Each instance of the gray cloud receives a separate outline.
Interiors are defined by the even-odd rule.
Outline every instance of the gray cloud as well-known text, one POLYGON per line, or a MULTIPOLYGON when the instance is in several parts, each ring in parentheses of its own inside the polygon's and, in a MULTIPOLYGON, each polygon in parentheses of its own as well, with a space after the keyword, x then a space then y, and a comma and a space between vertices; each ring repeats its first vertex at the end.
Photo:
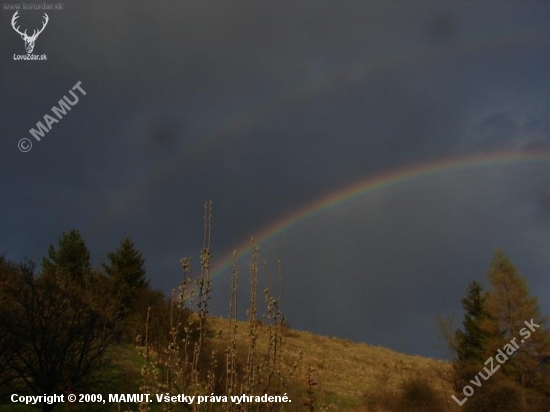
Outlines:
MULTIPOLYGON (((204 199, 215 200, 215 259, 293 211, 351 183, 407 166, 459 155, 487 153, 503 150, 546 151, 549 141, 548 6, 544 4, 492 5, 486 8, 440 1, 431 5, 274 3, 162 2, 153 7, 150 3, 110 3, 69 5, 54 14, 36 46, 36 53, 48 53, 48 62, 15 62, 11 55, 22 52, 22 42, 9 26, 10 13, 2 12, 1 74, 0 189, 3 194, 1 251, 14 258, 41 256, 62 231, 80 227, 99 263, 126 233, 143 249, 154 285, 169 291, 179 280, 179 257, 198 253, 201 239, 201 206, 204 199), (88 94, 27 154, 17 152, 16 144, 79 79, 88 94)), ((380 344, 411 353, 436 355, 436 334, 433 316, 456 312, 468 279, 482 277, 494 246, 505 247, 539 292, 549 288, 544 275, 550 263, 544 249, 549 239, 546 164, 517 165, 435 176, 373 194, 292 228, 278 239, 261 245, 269 261, 282 257, 285 270, 285 299, 291 323, 300 328, 380 344)), ((225 313, 227 280, 220 275, 214 312, 225 313)), ((548 313, 549 301, 541 301, 548 313)))

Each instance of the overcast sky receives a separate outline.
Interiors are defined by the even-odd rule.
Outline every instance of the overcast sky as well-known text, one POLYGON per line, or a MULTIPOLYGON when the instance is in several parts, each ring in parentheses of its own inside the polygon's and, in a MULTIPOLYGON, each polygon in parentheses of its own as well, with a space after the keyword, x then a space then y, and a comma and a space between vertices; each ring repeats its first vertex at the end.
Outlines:
MULTIPOLYGON (((63 10, 49 10, 49 23, 37 39, 33 53, 47 56, 47 61, 14 61, 14 55, 27 55, 24 42, 10 25, 14 12, 3 7, 0 20, 0 252, 14 260, 42 257, 62 232, 75 228, 83 233, 97 266, 125 235, 129 235, 144 254, 153 286, 168 292, 179 283, 181 256, 197 256, 202 244, 202 201, 214 201, 214 256, 216 264, 235 247, 306 206, 361 180, 444 159, 505 152, 542 154, 550 150, 550 6, 548 2, 391 2, 211 1, 63 2, 63 10), (77 91, 79 102, 37 142, 29 132, 51 109, 79 80, 86 96, 77 91), (18 150, 18 142, 26 137, 34 145, 27 154, 18 150)), ((407 353, 443 357, 434 318, 439 315, 460 315, 460 300, 470 279, 484 279, 494 248, 503 247, 527 279, 544 312, 550 314, 550 156, 546 162, 520 162, 441 172, 386 187, 294 224, 279 236, 260 243, 263 257, 273 270, 281 258, 285 285, 283 305, 292 327, 384 346, 407 353)), ((219 316, 227 312, 227 273, 217 273, 212 311, 219 316)), ((30 33, 43 25, 43 11, 21 10, 17 23, 30 33)), ((244 276, 248 258, 244 255, 240 265, 244 276)))

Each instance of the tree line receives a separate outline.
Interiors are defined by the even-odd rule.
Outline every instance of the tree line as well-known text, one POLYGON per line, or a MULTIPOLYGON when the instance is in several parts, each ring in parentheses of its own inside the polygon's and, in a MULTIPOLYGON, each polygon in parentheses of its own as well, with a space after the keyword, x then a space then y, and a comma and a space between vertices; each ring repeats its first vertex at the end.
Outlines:
POLYGON ((550 404, 550 333, 545 326, 547 318, 541 314, 538 299, 531 295, 526 279, 519 272, 508 256, 501 250, 497 250, 494 254, 487 276, 487 291, 479 281, 471 281, 468 286, 466 295, 462 300, 464 316, 461 328, 455 330, 446 323, 442 324, 447 343, 450 350, 453 370, 453 385, 456 392, 455 399, 462 409, 469 412, 494 411, 547 412, 550 404))
MULTIPOLYGON (((113 353, 109 351, 118 343, 132 341, 143 328, 148 307, 161 311, 166 309, 164 293, 151 289, 146 273, 143 255, 138 251, 130 238, 124 238, 114 252, 108 254, 107 261, 98 268, 93 268, 90 262, 90 253, 79 231, 73 230, 61 235, 56 246, 50 245, 47 255, 40 264, 28 260, 22 263, 15 263, 0 255, 0 398, 3 402, 9 402, 8 395, 12 393, 35 395, 57 395, 73 393, 95 393, 112 383, 106 371, 113 353)), ((51 411, 56 405, 42 404, 42 411, 51 411)), ((156 316, 161 321, 165 316, 156 316)))

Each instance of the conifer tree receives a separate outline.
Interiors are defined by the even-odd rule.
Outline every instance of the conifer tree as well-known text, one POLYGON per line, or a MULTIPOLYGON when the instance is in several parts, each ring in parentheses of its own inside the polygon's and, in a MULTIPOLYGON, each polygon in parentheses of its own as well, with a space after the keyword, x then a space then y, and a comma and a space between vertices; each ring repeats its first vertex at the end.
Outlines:
POLYGON ((535 410, 533 403, 537 398, 542 403, 550 401, 550 366, 548 362, 550 358, 550 332, 545 328, 546 318, 541 315, 538 299, 530 295, 529 288, 525 279, 502 250, 497 250, 494 255, 488 276, 490 290, 487 300, 487 308, 492 317, 486 325, 486 331, 494 336, 489 350, 495 352, 500 348, 507 347, 506 354, 509 359, 502 366, 502 373, 511 379, 521 387, 521 403, 524 410, 535 410), (518 348, 513 351, 513 345, 508 343, 513 340, 518 348))
POLYGON ((125 237, 120 243, 116 251, 108 254, 109 264, 104 264, 103 266, 107 274, 120 283, 126 286, 129 290, 133 291, 149 287, 149 281, 146 276, 145 263, 142 253, 137 250, 133 242, 129 237, 125 237))
POLYGON ((471 380, 482 370, 482 386, 476 389, 476 395, 468 399, 463 407, 466 412, 478 412, 495 409, 492 397, 499 387, 499 382, 494 378, 490 378, 490 373, 483 370, 485 360, 487 359, 492 335, 485 329, 490 316, 487 307, 487 295, 483 290, 482 285, 476 281, 471 281, 468 286, 466 297, 461 300, 464 312, 463 330, 457 330, 455 335, 456 357, 453 362, 454 380, 455 389, 460 398, 464 387, 471 384, 471 380))
POLYGON ((149 290, 149 281, 146 276, 145 263, 142 253, 137 250, 133 242, 129 237, 125 237, 114 252, 108 254, 109 264, 103 264, 103 267, 108 276, 112 279, 117 290, 115 292, 120 302, 120 314, 126 318, 136 311, 138 307, 136 300, 138 295, 144 295, 140 292, 149 290))
POLYGON ((59 237, 57 250, 53 245, 49 245, 48 257, 43 259, 43 271, 45 276, 55 276, 58 280, 63 279, 72 281, 78 284, 82 284, 87 276, 90 274, 91 267, 90 260, 90 253, 83 238, 78 230, 72 230, 68 233, 64 233, 59 237))
POLYGON ((547 412, 550 399, 550 333, 544 326, 546 320, 541 314, 537 298, 531 295, 526 281, 503 251, 497 250, 494 254, 487 277, 489 289, 487 293, 483 293, 480 283, 471 282, 468 288, 468 294, 462 301, 464 312, 463 330, 457 331, 455 336, 456 358, 453 362, 455 377, 454 381, 456 392, 460 394, 465 386, 475 387, 475 394, 466 398, 463 408, 466 411, 484 412, 490 410, 530 412, 547 412))
POLYGON ((484 327, 485 322, 487 322, 489 315, 486 302, 487 298, 480 283, 476 281, 472 281, 468 286, 466 297, 462 299, 462 305, 464 309, 464 317, 463 326, 464 330, 458 330, 456 334, 457 352, 457 360, 462 363, 467 362, 474 362, 478 363, 485 360, 489 336, 484 327))

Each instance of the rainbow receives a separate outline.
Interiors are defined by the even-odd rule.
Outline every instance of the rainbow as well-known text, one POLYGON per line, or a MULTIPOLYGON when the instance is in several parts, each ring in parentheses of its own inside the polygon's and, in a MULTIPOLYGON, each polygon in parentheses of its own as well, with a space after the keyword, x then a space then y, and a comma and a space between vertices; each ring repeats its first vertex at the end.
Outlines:
POLYGON ((464 58, 471 54, 484 53, 494 50, 521 47, 527 43, 546 45, 550 44, 550 37, 546 32, 533 31, 529 32, 512 33, 489 38, 474 38, 455 45, 449 51, 436 48, 415 48, 408 50, 399 50, 392 54, 362 61, 335 73, 317 76, 288 90, 245 113, 230 119, 218 128, 195 139, 190 150, 175 155, 170 161, 163 165, 150 176, 144 177, 124 191, 117 195, 112 205, 102 211, 94 218, 89 230, 93 232, 101 231, 113 217, 123 212, 131 203, 136 202, 151 188, 156 186, 162 181, 174 175, 195 162, 200 162, 214 149, 222 145, 227 145, 242 137, 255 126, 272 117, 289 105, 306 102, 373 77, 385 72, 416 64, 425 64, 442 59, 464 58))
MULTIPOLYGON (((471 170, 490 167, 515 165, 520 164, 541 164, 550 166, 550 151, 542 152, 502 152, 487 154, 470 155, 447 158, 400 168, 372 177, 368 177, 322 197, 304 206, 269 225, 254 236, 255 245, 261 245, 273 240, 285 232, 305 221, 349 202, 379 191, 425 178, 446 173, 471 170)), ((212 271, 212 278, 218 277, 222 274, 228 272, 232 264, 233 250, 224 256, 212 271)), ((250 254, 251 239, 246 239, 235 250, 240 257, 250 254)))

